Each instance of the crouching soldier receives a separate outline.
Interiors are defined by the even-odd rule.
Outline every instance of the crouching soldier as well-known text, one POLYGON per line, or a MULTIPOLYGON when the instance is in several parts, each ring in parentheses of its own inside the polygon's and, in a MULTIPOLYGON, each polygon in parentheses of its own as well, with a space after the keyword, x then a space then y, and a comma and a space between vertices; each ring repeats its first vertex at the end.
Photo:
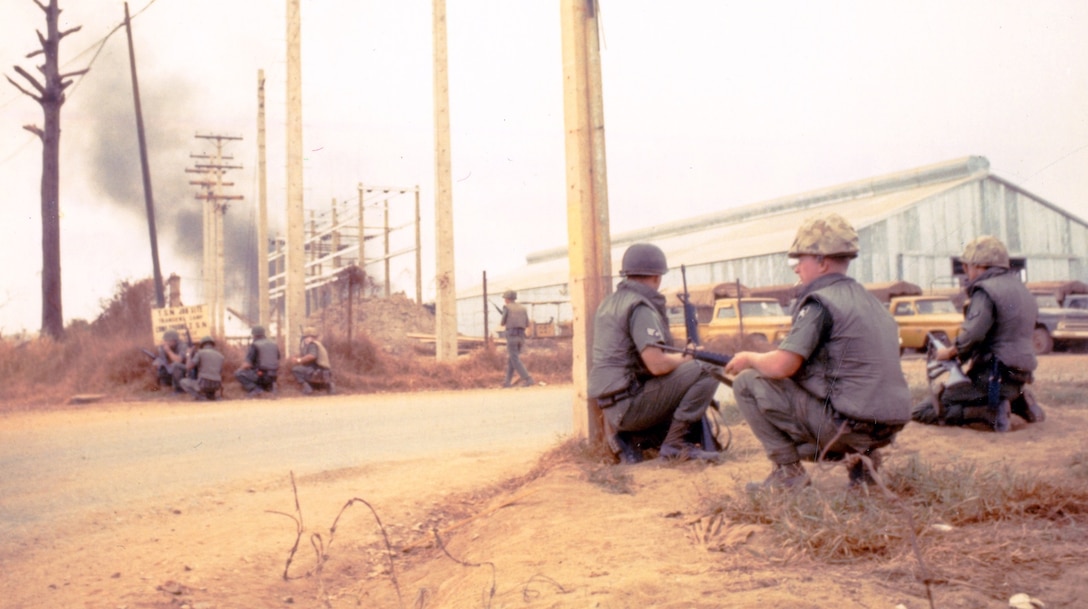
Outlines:
POLYGON ((179 384, 186 372, 186 357, 188 345, 180 341, 178 332, 174 330, 169 330, 163 333, 162 343, 158 346, 156 354, 152 364, 157 376, 159 385, 163 387, 170 387, 179 394, 182 390, 179 384))
POLYGON ((215 349, 215 341, 209 336, 205 336, 200 340, 199 349, 186 364, 186 370, 196 370, 196 379, 187 377, 180 380, 180 387, 196 400, 214 400, 222 389, 222 368, 225 357, 215 349))
POLYGON ((322 343, 317 340, 317 330, 312 327, 308 327, 303 330, 303 343, 300 355, 293 360, 296 365, 292 368, 292 373, 301 386, 302 392, 307 395, 312 394, 315 387, 324 388, 330 393, 334 393, 334 388, 329 357, 326 349, 322 343))
POLYGON ((244 361, 240 368, 235 372, 235 376, 242 386, 248 397, 260 397, 266 393, 274 391, 279 369, 280 352, 277 344, 266 337, 265 327, 257 325, 251 329, 253 340, 248 348, 244 361))
POLYGON ((961 259, 969 281, 966 287, 969 302, 963 326, 954 343, 936 353, 936 360, 956 360, 969 366, 967 373, 970 382, 940 392, 939 403, 930 397, 917 405, 912 414, 913 420, 924 424, 954 425, 985 424, 997 432, 1008 432, 1011 426, 1010 414, 1016 414, 1030 424, 1045 420, 1045 413, 1027 385, 1033 381, 1033 373, 1037 366, 1032 340, 1037 311, 1035 299, 1024 285, 1016 271, 1011 270, 1007 247, 993 236, 982 236, 967 244, 961 259))
POLYGON ((830 214, 808 219, 802 224, 788 253, 802 286, 793 314, 791 331, 776 349, 765 353, 738 352, 725 367, 725 374, 737 374, 733 386, 738 407, 775 467, 762 483, 750 483, 750 490, 800 488, 811 482, 801 461, 844 461, 848 466, 851 486, 860 487, 875 482, 873 474, 881 459, 877 450, 889 444, 910 419, 910 392, 900 367, 898 327, 886 308, 847 273, 850 262, 859 254, 859 240, 856 230, 840 215, 830 214))

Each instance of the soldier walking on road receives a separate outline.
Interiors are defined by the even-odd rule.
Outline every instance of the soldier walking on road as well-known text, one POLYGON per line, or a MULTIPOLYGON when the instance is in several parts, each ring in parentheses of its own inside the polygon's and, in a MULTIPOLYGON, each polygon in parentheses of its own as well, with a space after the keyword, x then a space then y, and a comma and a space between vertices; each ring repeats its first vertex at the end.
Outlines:
POLYGON ((505 327, 506 347, 508 357, 504 383, 503 387, 512 387, 513 373, 517 372, 521 381, 522 386, 534 386, 531 376, 519 358, 526 339, 526 329, 529 323, 528 313, 525 306, 516 302, 517 296, 516 292, 508 289, 503 295, 505 303, 500 321, 500 325, 505 327))

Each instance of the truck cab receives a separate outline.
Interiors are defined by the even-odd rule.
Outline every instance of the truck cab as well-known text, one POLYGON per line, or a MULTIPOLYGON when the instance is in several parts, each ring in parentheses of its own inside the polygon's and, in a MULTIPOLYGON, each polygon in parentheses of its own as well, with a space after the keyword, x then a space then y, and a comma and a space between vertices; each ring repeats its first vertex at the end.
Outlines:
POLYGON ((1044 354, 1052 352, 1056 346, 1082 346, 1088 343, 1088 292, 1088 286, 1078 281, 1066 282, 1042 282, 1026 284, 1029 290, 1034 296, 1039 309, 1033 336, 1033 345, 1036 354, 1044 354))
POLYGON ((889 310, 899 327, 901 352, 907 348, 925 350, 928 346, 927 336, 931 333, 947 344, 951 344, 958 335, 964 321, 963 313, 958 310, 950 298, 936 295, 913 295, 890 298, 889 310))

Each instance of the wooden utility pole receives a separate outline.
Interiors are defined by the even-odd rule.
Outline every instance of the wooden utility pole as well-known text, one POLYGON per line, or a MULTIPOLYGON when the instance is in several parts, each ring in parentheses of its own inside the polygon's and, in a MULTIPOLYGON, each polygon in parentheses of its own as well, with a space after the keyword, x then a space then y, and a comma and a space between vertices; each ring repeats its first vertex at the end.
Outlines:
POLYGON ((204 188, 204 192, 195 197, 204 202, 203 210, 204 222, 204 249, 203 279, 205 304, 209 305, 212 333, 217 336, 224 337, 225 303, 225 255, 224 230, 225 214, 228 208, 228 201, 244 199, 242 195, 227 195, 222 192, 225 186, 234 186, 233 182, 223 182, 223 176, 228 169, 242 169, 241 165, 224 164, 234 158, 223 154, 224 141, 243 139, 237 136, 196 134, 195 138, 215 141, 216 151, 214 155, 190 155, 191 158, 210 160, 210 163, 196 163, 194 168, 185 170, 190 173, 198 173, 204 177, 189 182, 204 188))
POLYGON ((269 257, 267 215, 266 133, 265 98, 265 79, 264 70, 260 69, 258 73, 258 208, 256 233, 257 237, 258 284, 257 288, 258 306, 258 323, 267 328, 270 322, 269 272, 268 261, 269 257))
POLYGON ((611 291, 611 262, 605 154, 604 119, 596 0, 561 0, 561 11, 568 226, 570 269, 570 289, 573 323, 573 366, 572 375, 575 391, 573 410, 573 430, 576 435, 600 441, 603 435, 600 410, 587 395, 588 375, 592 362, 593 319, 598 305, 611 291))
POLYGON ((303 184, 302 148, 303 144, 302 115, 301 28, 300 0, 287 0, 287 193, 286 210, 287 230, 285 300, 285 327, 280 329, 286 351, 291 354, 297 347, 306 315, 305 302, 305 285, 303 184))
POLYGON ((451 361, 456 359, 458 350, 456 304, 456 293, 454 269, 454 245, 449 104, 446 11, 445 0, 433 0, 434 105, 435 125, 435 166, 436 266, 436 360, 441 361, 451 361))
POLYGON ((47 5, 41 0, 34 0, 46 15, 46 35, 37 34, 42 48, 28 54, 27 58, 44 55, 44 63, 36 67, 44 77, 44 85, 22 67, 15 66, 14 71, 29 83, 34 92, 25 88, 8 76, 7 80, 21 92, 35 100, 42 107, 44 123, 42 128, 32 124, 22 127, 38 136, 43 143, 40 200, 42 223, 42 335, 61 340, 64 335, 60 263, 59 164, 60 110, 65 100, 64 90, 73 83, 72 78, 89 72, 89 68, 62 74, 59 70, 59 43, 64 37, 81 30, 80 25, 61 32, 58 27, 60 11, 57 0, 49 0, 47 5))
POLYGON ((125 14, 125 26, 127 35, 136 122, 147 218, 149 229, 150 241, 153 269, 153 277, 157 306, 162 309, 165 305, 165 297, 157 244, 157 234, 154 209, 154 203, 140 97, 139 92, 137 73, 128 3, 124 4, 125 14))

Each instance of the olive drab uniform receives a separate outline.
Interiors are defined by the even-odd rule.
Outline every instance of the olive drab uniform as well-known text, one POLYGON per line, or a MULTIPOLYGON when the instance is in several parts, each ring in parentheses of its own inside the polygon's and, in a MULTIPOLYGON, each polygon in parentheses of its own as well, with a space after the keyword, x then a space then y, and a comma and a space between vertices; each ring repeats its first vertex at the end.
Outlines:
POLYGON ((867 454, 890 443, 895 435, 910 419, 910 392, 899 363, 898 328, 886 308, 853 279, 838 273, 821 276, 805 287, 794 308, 792 330, 777 348, 799 354, 804 361, 792 378, 767 379, 751 368, 737 375, 733 385, 737 403, 772 462, 781 465, 820 458, 837 461, 850 453, 867 454))
POLYGON ((248 348, 245 358, 248 367, 237 370, 235 376, 248 395, 258 391, 273 391, 278 375, 280 352, 277 343, 265 337, 263 331, 254 334, 254 339, 248 348))
POLYGON ((514 372, 518 373, 522 385, 527 386, 533 385, 533 379, 521 361, 520 356, 526 340, 526 329, 529 324, 529 317, 525 305, 515 302, 516 293, 509 291, 504 294, 505 303, 500 324, 505 327, 505 335, 507 356, 507 363, 503 387, 511 387, 514 372))
POLYGON ((969 302, 963 326, 955 342, 960 360, 969 366, 966 373, 971 382, 942 392, 940 414, 933 408, 931 399, 925 400, 915 408, 914 419, 919 422, 949 425, 960 425, 978 422, 994 425, 997 421, 999 408, 1008 408, 1029 422, 1043 419, 1042 411, 1025 385, 1031 383, 1037 364, 1032 339, 1038 304, 1014 271, 992 266, 967 286, 969 302), (1010 400, 1011 406, 1003 405, 1010 400))
POLYGON ((1037 365, 1032 338, 1038 311, 1037 303, 1015 272, 1010 271, 1010 259, 1005 245, 994 236, 980 236, 966 245, 962 258, 971 280, 966 289, 969 303, 961 331, 955 342, 955 353, 960 361, 969 365, 967 375, 970 382, 948 387, 939 392, 940 409, 931 397, 915 407, 912 418, 921 423, 955 425, 982 422, 999 432, 1010 431, 1010 414, 1016 414, 1029 423, 1045 420, 1045 414, 1026 385, 1031 383, 1037 365))
POLYGON ((312 393, 314 385, 327 388, 330 394, 334 391, 330 359, 327 351, 323 344, 317 340, 316 333, 311 334, 312 330, 306 330, 303 338, 311 338, 303 344, 299 359, 304 359, 312 355, 312 360, 292 366, 292 374, 299 383, 304 393, 312 393))
POLYGON ((192 357, 190 367, 196 370, 197 375, 195 379, 191 378, 182 379, 181 386, 185 391, 195 399, 214 399, 216 395, 222 388, 222 369, 225 357, 215 349, 215 342, 208 340, 202 340, 200 350, 192 357))
POLYGON ((693 423, 701 420, 717 389, 718 381, 697 361, 686 361, 667 375, 655 376, 646 368, 640 355, 644 348, 652 344, 672 344, 665 313, 665 297, 653 289, 636 282, 625 280, 618 284, 616 291, 602 302, 594 316, 593 365, 588 377, 588 393, 602 409, 607 426, 614 432, 636 432, 645 431, 674 420, 693 423))

